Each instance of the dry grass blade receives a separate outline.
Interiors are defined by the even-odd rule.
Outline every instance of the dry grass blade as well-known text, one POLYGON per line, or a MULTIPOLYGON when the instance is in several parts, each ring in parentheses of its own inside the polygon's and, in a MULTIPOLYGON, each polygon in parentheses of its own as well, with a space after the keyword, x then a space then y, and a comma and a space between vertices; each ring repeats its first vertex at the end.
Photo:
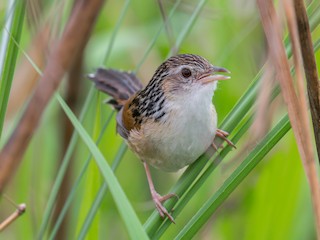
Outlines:
POLYGON ((72 65, 79 49, 83 48, 89 37, 97 16, 101 8, 104 1, 102 0, 97 0, 87 1, 83 0, 81 1, 77 1, 68 23, 62 36, 56 47, 49 58, 47 65, 33 95, 22 117, 13 133, 5 145, 0 154, 0 192, 2 192, 9 179, 13 174, 20 162, 23 154, 30 140, 30 139, 38 124, 45 108, 61 81, 63 76, 72 65))
MULTIPOLYGON (((308 122, 308 116, 307 107, 296 95, 292 80, 288 61, 285 53, 285 49, 282 42, 279 23, 273 4, 272 0, 257 0, 262 22, 269 48, 269 52, 281 87, 283 97, 288 109, 288 113, 297 143, 300 154, 309 183, 311 191, 312 198, 316 222, 315 220, 318 237, 320 240, 320 190, 315 161, 313 152, 310 129, 308 122)), ((299 97, 301 98, 306 97, 302 93, 299 97)))
POLYGON ((259 141, 266 135, 270 128, 274 111, 271 110, 270 102, 272 91, 275 85, 274 76, 274 70, 269 67, 271 63, 269 56, 265 66, 266 71, 264 71, 261 81, 261 85, 257 97, 257 102, 255 108, 255 115, 254 120, 250 129, 250 138, 248 142, 248 147, 253 147, 255 143, 259 141))
POLYGON ((313 47, 308 19, 305 8, 303 0, 294 0, 294 6, 297 18, 298 34, 299 32, 300 43, 302 47, 301 50, 307 82, 307 87, 311 113, 316 143, 319 161, 320 163, 320 82, 319 82, 315 58, 313 51, 313 47))

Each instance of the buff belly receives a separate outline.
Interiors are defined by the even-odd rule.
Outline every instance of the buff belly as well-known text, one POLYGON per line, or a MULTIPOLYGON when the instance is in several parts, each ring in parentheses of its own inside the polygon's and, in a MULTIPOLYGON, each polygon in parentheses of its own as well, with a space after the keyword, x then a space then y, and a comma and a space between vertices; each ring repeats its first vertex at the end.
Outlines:
POLYGON ((137 154, 141 160, 146 162, 156 168, 169 172, 176 171, 192 163, 207 150, 212 143, 216 133, 217 123, 216 113, 214 107, 210 104, 208 108, 200 110, 200 114, 193 114, 187 111, 186 112, 180 111, 177 117, 175 112, 175 117, 168 116, 167 120, 160 123, 158 122, 151 121, 147 123, 138 131, 135 130, 131 131, 128 141, 130 146, 137 154), (175 121, 168 121, 168 119, 172 119, 175 121))

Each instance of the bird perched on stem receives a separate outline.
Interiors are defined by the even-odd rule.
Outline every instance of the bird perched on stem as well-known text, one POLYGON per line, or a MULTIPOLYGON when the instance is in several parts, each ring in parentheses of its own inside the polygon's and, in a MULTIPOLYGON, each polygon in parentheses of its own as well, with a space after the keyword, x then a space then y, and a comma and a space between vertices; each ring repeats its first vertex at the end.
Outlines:
POLYGON ((217 149, 213 142, 216 135, 222 138, 230 145, 235 147, 227 138, 227 133, 217 128, 217 114, 211 99, 217 86, 217 81, 229 79, 229 77, 218 73, 230 73, 224 68, 214 66, 201 56, 190 54, 182 54, 171 57, 160 65, 146 87, 143 87, 139 79, 132 73, 100 68, 88 77, 93 80, 97 88, 113 97, 108 102, 118 111, 117 118, 117 131, 127 142, 132 151, 140 158, 144 165, 153 201, 161 217, 167 216, 174 223, 173 218, 162 203, 168 199, 177 195, 172 193, 162 196, 156 191, 149 170, 149 165, 162 170, 171 172, 176 171, 192 163, 204 153, 211 145, 217 149))

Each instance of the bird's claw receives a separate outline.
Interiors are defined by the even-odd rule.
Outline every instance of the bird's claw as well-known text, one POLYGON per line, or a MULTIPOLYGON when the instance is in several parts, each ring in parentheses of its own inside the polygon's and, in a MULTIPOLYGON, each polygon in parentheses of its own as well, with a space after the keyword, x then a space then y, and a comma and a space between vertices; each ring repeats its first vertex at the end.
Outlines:
POLYGON ((152 194, 152 198, 159 213, 162 218, 165 218, 163 217, 167 216, 171 222, 175 223, 174 219, 163 205, 162 203, 171 198, 174 197, 178 198, 178 196, 176 194, 172 193, 170 193, 166 195, 162 196, 157 193, 158 192, 153 192, 152 194))
MULTIPOLYGON (((228 145, 236 149, 236 146, 227 138, 229 135, 229 133, 220 129, 217 129, 216 132, 216 136, 220 137, 222 140, 226 141, 228 145)), ((213 146, 216 151, 217 149, 217 147, 213 142, 212 146, 213 146)))

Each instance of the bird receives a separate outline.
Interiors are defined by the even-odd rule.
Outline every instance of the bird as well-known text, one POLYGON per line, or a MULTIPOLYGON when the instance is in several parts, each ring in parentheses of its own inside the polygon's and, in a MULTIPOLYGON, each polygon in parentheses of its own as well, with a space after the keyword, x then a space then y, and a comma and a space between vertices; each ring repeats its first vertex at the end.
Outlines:
POLYGON ((157 210, 162 218, 166 216, 174 223, 174 219, 169 212, 163 205, 166 200, 177 196, 173 193, 162 196, 155 189, 150 172, 149 165, 162 171, 175 172, 194 162, 211 146, 217 150, 217 146, 213 142, 216 136, 220 137, 233 147, 236 147, 228 138, 228 133, 217 128, 217 114, 212 99, 217 86, 217 81, 230 79, 230 77, 219 73, 230 73, 227 69, 215 66, 201 56, 193 54, 178 54, 167 59, 158 67, 148 84, 144 87, 134 73, 112 69, 97 68, 96 72, 87 76, 93 81, 97 89, 109 95, 111 99, 107 102, 118 112, 116 117, 117 131, 126 141, 129 147, 138 157, 143 162, 152 198, 157 210))

